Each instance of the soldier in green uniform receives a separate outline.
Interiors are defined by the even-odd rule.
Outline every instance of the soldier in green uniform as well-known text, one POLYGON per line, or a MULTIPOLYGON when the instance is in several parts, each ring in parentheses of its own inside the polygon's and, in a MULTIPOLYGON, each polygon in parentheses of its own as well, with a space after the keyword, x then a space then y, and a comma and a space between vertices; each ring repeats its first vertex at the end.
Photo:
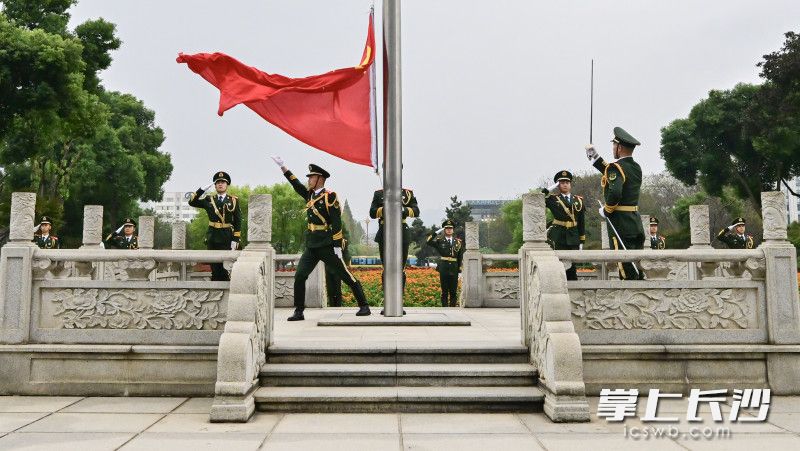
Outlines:
POLYGON ((649 237, 651 250, 652 249, 662 250, 666 248, 666 241, 665 237, 658 234, 658 230, 659 224, 658 218, 654 216, 650 216, 649 221, 649 237))
MULTIPOLYGON (((555 183, 547 189, 541 189, 545 196, 545 205, 551 212, 554 218, 547 232, 548 241, 555 250, 577 250, 582 249, 585 239, 585 206, 582 197, 571 193, 573 175, 569 171, 563 170, 556 173, 553 179, 555 183), (549 194, 555 188, 559 189, 557 194, 549 194)), ((567 280, 578 280, 574 263, 566 272, 567 280)))
MULTIPOLYGON (((408 226, 405 222, 405 218, 411 218, 418 217, 420 212, 417 200, 412 190, 404 188, 402 188, 401 209, 403 223, 402 232, 402 262, 403 272, 402 277, 403 291, 406 283, 406 277, 405 268, 408 257, 408 253, 410 244, 410 231, 408 226)), ((373 197, 370 208, 370 218, 379 220, 379 226, 374 241, 378 243, 380 256, 382 265, 385 269, 384 250, 384 191, 381 189, 375 191, 373 197)), ((382 310, 381 315, 385 312, 382 310)))
POLYGON ((52 226, 51 218, 47 216, 42 216, 39 224, 36 228, 33 241, 40 249, 60 249, 61 247, 60 241, 57 236, 51 234, 52 226))
POLYGON ((128 217, 124 219, 123 224, 118 228, 107 236, 105 243, 106 248, 125 249, 133 250, 138 249, 138 237, 135 233, 136 224, 134 220, 128 217))
MULTIPOLYGON (((609 221, 608 233, 613 249, 643 249, 644 231, 638 211, 638 204, 642 179, 642 171, 638 163, 633 160, 632 155, 634 148, 641 143, 620 127, 615 127, 613 131, 612 148, 615 161, 607 163, 599 156, 592 144, 586 145, 586 154, 595 168, 603 174, 601 182, 605 204, 600 210, 600 214, 609 221)), ((643 273, 631 263, 619 263, 619 272, 621 280, 643 280, 643 273)))
MULTIPOLYGON (((237 250, 241 235, 241 213, 239 200, 236 196, 228 194, 227 190, 231 182, 231 176, 222 170, 213 174, 212 181, 217 194, 210 196, 204 196, 210 186, 205 189, 200 188, 190 197, 188 204, 193 207, 204 209, 209 219, 209 223, 205 238, 205 242, 208 250, 237 250)), ((212 281, 230 281, 230 276, 223 263, 211 263, 212 281)))
POLYGON ((457 296, 458 276, 461 270, 462 261, 465 249, 462 241, 454 235, 454 222, 448 219, 442 224, 444 235, 437 238, 439 231, 433 231, 427 239, 427 244, 435 248, 440 255, 439 262, 437 266, 437 270, 440 274, 441 296, 441 302, 443 307, 456 307, 458 300, 457 296))
POLYGON ((302 185, 279 157, 272 157, 294 189, 306 201, 307 229, 305 236, 305 250, 301 256, 295 273, 294 290, 295 311, 288 321, 304 320, 305 298, 305 282, 319 261, 323 261, 326 267, 350 287, 359 306, 356 316, 365 316, 371 314, 361 283, 353 276, 344 263, 342 247, 344 237, 342 229, 341 210, 338 197, 335 192, 325 189, 324 184, 331 174, 314 164, 309 165, 308 186, 302 185))
POLYGON ((745 219, 738 216, 730 226, 721 230, 717 235, 717 239, 725 243, 731 249, 754 249, 754 241, 753 236, 745 231, 745 219))

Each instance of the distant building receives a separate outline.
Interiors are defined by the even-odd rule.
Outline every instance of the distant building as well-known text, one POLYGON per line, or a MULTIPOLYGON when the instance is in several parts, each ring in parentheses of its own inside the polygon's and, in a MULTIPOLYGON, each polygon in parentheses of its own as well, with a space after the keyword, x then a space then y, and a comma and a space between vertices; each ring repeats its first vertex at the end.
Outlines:
MULTIPOLYGON (((793 195, 781 183, 781 190, 785 193, 787 201, 787 208, 788 222, 791 223, 795 221, 800 221, 800 198, 793 195)), ((795 178, 787 181, 792 190, 796 193, 800 194, 800 177, 795 177, 795 178)))
POLYGON ((494 219, 500 216, 501 212, 501 207, 509 201, 506 200, 466 200, 464 204, 470 206, 473 220, 478 221, 494 219))
POLYGON ((154 214, 169 222, 176 222, 180 220, 187 222, 193 221, 199 210, 188 205, 188 201, 184 192, 165 192, 162 201, 158 202, 140 202, 141 209, 152 210, 154 214))

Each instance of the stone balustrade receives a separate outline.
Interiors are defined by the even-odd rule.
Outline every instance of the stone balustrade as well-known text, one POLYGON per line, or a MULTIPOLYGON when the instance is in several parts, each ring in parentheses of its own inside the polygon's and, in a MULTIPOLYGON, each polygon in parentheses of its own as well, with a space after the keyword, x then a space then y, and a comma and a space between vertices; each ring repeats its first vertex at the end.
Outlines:
POLYGON ((685 250, 577 251, 554 251, 543 247, 544 198, 536 192, 523 197, 523 230, 530 230, 520 251, 520 289, 523 343, 531 349, 531 361, 538 367, 545 396, 545 413, 555 421, 588 420, 585 393, 597 394, 602 388, 618 387, 686 392, 693 388, 770 388, 777 394, 800 394, 800 306, 796 273, 796 249, 787 241, 784 193, 766 191, 762 196, 765 241, 757 249, 719 250, 711 248, 707 206, 693 206, 690 210, 692 247, 685 250), (621 281, 609 276, 607 270, 620 262, 637 262, 647 280, 621 281), (601 277, 567 282, 563 270, 573 263, 593 263, 601 277))
POLYGON ((248 231, 254 239, 244 251, 198 251, 185 249, 185 222, 174 225, 172 250, 152 250, 155 217, 139 217, 139 250, 102 250, 103 207, 89 205, 84 208, 83 244, 80 249, 40 249, 32 243, 35 193, 13 193, 9 239, 0 256, 0 367, 8 370, 0 380, 0 394, 91 395, 217 395, 211 419, 245 422, 252 412, 252 387, 271 339, 275 257, 270 241, 271 217, 271 196, 261 195, 250 198, 248 231), (199 263, 223 263, 231 269, 231 282, 210 281, 206 273, 191 270, 199 263))

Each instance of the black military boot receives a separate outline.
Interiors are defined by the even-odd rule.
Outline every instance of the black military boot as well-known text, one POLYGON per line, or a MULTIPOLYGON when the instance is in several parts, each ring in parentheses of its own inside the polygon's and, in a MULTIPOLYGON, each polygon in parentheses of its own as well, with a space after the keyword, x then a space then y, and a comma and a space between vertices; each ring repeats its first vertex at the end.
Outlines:
POLYGON ((304 320, 303 308, 296 308, 293 315, 286 320, 291 321, 300 321, 304 320))
POLYGON ((359 306, 359 310, 357 311, 356 316, 367 316, 371 314, 366 297, 364 293, 363 288, 360 282, 356 282, 352 289, 355 298, 359 306))

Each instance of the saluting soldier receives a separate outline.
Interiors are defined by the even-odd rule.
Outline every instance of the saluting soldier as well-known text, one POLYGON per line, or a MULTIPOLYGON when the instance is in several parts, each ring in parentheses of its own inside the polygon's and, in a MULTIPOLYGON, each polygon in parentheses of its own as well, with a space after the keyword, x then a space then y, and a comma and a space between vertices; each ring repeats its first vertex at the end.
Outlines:
POLYGON ((658 234, 659 221, 657 217, 653 216, 650 216, 649 221, 649 233, 650 245, 651 249, 662 250, 666 248, 666 241, 665 237, 658 234))
MULTIPOLYGON (((551 212, 554 218, 547 232, 548 241, 555 250, 577 250, 582 249, 585 239, 585 213, 583 197, 571 194, 573 175, 568 170, 563 170, 556 173, 553 179, 555 183, 547 189, 541 189, 545 196, 545 205, 551 212), (554 194, 549 193, 554 189, 559 191, 554 194)), ((574 263, 566 272, 567 280, 578 280, 574 263)))
POLYGON ((439 231, 433 231, 427 239, 427 244, 435 248, 440 257, 436 270, 440 273, 441 301, 443 307, 456 307, 458 300, 457 296, 458 276, 461 270, 462 261, 465 249, 462 241, 454 235, 454 225, 453 221, 449 219, 443 222, 442 227, 444 232, 443 236, 437 237, 439 231))
MULTIPOLYGON (((615 160, 609 163, 605 162, 598 154, 592 144, 586 145, 586 154, 594 167, 602 173, 601 183, 605 204, 599 211, 609 222, 608 232, 610 240, 614 249, 643 249, 644 231, 638 211, 638 205, 642 180, 642 173, 640 165, 632 159, 634 148, 641 143, 620 127, 614 127, 613 132, 612 147, 615 160)), ((632 263, 618 263, 621 280, 643 280, 643 273, 632 263)))
POLYGON ((737 217, 731 225, 723 229, 718 233, 717 238, 718 239, 726 244, 731 249, 754 249, 754 240, 752 235, 746 232, 745 219, 742 217, 737 217))
POLYGON ((123 224, 118 228, 107 236, 105 242, 106 248, 127 249, 133 250, 138 249, 138 237, 135 233, 136 223, 132 218, 129 217, 124 219, 123 224))
POLYGON ((60 241, 57 236, 51 234, 52 226, 51 218, 48 216, 42 216, 39 224, 36 228, 33 241, 40 249, 60 249, 61 247, 60 241))
MULTIPOLYGON (((237 250, 241 236, 241 212, 239 200, 236 196, 228 194, 227 190, 231 182, 231 176, 226 172, 220 171, 213 174, 212 179, 216 194, 209 196, 204 196, 210 186, 205 189, 199 188, 189 199, 188 204, 193 207, 204 209, 209 219, 209 223, 205 238, 205 242, 208 250, 237 250)), ((222 263, 211 263, 212 281, 230 281, 230 275, 222 263)))
POLYGON ((301 256, 295 273, 294 288, 295 311, 288 321, 304 320, 305 298, 305 282, 319 261, 323 261, 327 270, 332 272, 350 287, 359 306, 356 316, 365 316, 371 313, 361 284, 347 268, 343 259, 342 247, 344 238, 342 229, 341 210, 339 199, 335 192, 325 189, 324 184, 331 174, 315 164, 309 164, 308 186, 303 185, 285 165, 281 157, 272 157, 294 189, 306 201, 307 227, 305 234, 305 250, 301 256))
MULTIPOLYGON (((406 274, 405 269, 408 257, 408 253, 410 244, 410 230, 404 219, 418 217, 420 212, 417 200, 412 190, 404 188, 402 190, 401 205, 402 221, 402 266, 403 270, 402 277, 403 291, 406 283, 406 274)), ((379 227, 374 239, 378 244, 382 267, 385 269, 384 248, 384 192, 382 188, 374 192, 373 198, 370 208, 370 218, 379 220, 379 227)), ((385 312, 382 310, 381 315, 385 312)))

